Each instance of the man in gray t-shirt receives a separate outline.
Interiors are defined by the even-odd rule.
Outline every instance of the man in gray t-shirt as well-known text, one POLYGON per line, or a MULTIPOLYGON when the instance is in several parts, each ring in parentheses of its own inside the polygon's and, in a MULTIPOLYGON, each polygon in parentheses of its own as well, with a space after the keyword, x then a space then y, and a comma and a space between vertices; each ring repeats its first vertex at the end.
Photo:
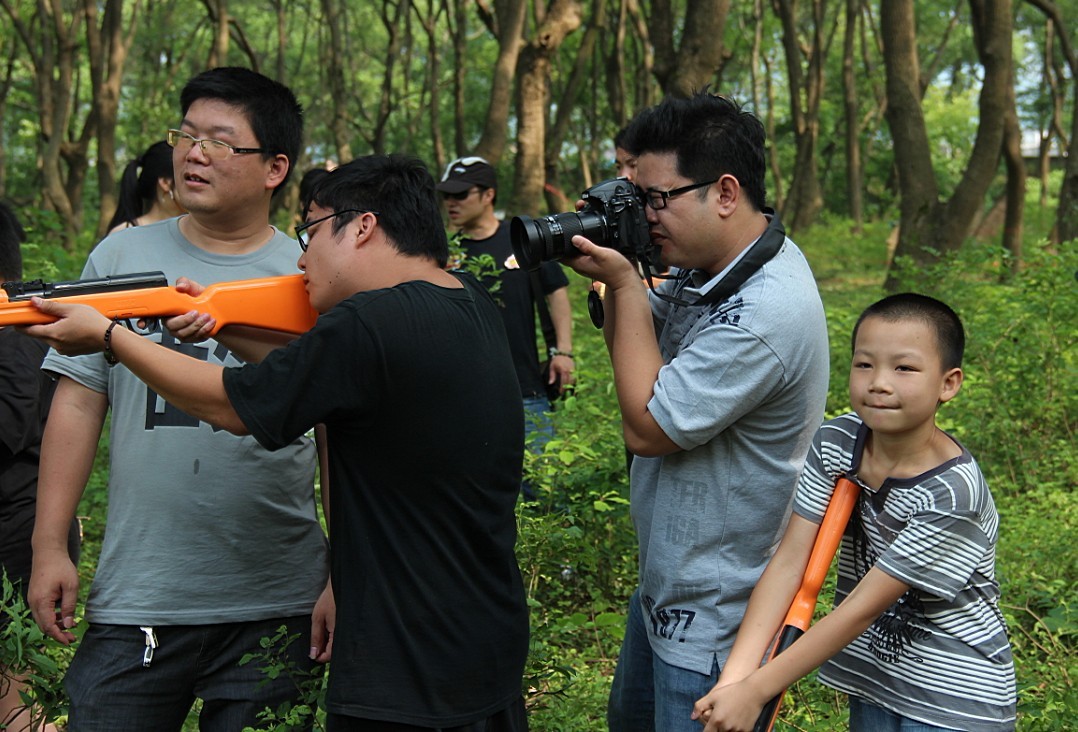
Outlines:
POLYGON ((796 482, 814 432, 823 417, 829 367, 827 335, 822 303, 805 258, 764 204, 764 133, 761 123, 730 100, 704 93, 688 99, 669 99, 637 116, 626 131, 625 146, 639 158, 635 181, 642 190, 652 243, 674 275, 649 295, 630 262, 614 250, 574 237, 583 255, 565 262, 579 272, 607 284, 605 327, 628 449, 636 455, 631 468, 631 512, 639 540, 640 583, 630 602, 626 633, 611 692, 608 719, 612 731, 697 732, 699 723, 691 719, 694 701, 711 689, 730 650, 750 593, 783 531, 796 482))
MULTIPOLYGON (((266 452, 254 439, 222 432, 166 403, 122 365, 110 366, 101 354, 69 358, 52 353, 43 367, 61 376, 44 440, 29 603, 42 630, 62 643, 69 644, 79 578, 66 553, 66 532, 90 473, 105 415, 110 409, 108 527, 85 611, 89 623, 64 682, 71 699, 70 730, 179 730, 196 697, 203 699, 199 726, 204 730, 236 730, 257 725, 260 710, 298 699, 293 681, 286 674, 271 683, 255 663, 239 665, 243 655, 261 652, 260 638, 275 636, 282 625, 296 638, 285 653, 299 670, 328 657, 327 631, 334 625, 326 540, 318 520, 313 487, 317 449, 307 436, 275 453, 266 452)), ((269 225, 270 196, 286 180, 302 134, 301 109, 288 88, 247 69, 220 68, 193 77, 180 95, 183 118, 178 130, 170 130, 178 198, 189 215, 110 235, 90 254, 83 277, 161 270, 172 283, 181 275, 202 284, 297 273, 297 243, 269 225)), ((180 343, 167 328, 151 327, 145 337, 214 365, 240 364, 222 342, 180 343)))

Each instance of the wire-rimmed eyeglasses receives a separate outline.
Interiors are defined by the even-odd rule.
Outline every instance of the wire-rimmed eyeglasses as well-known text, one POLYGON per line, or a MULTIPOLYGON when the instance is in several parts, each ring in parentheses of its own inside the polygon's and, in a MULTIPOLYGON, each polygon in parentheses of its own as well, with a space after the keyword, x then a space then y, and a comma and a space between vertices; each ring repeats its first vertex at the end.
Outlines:
POLYGON ((306 222, 295 227, 295 233, 302 251, 306 252, 308 248, 310 237, 308 230, 315 225, 338 216, 349 213, 359 213, 357 214, 369 213, 377 216, 380 212, 364 209, 345 209, 314 220, 306 222))
POLYGON ((196 143, 200 146, 202 153, 213 160, 224 160, 234 155, 253 154, 257 153, 270 154, 270 150, 263 148, 251 148, 237 147, 225 142, 210 138, 197 138, 181 130, 175 129, 168 129, 166 137, 167 143, 172 147, 186 154, 196 143))

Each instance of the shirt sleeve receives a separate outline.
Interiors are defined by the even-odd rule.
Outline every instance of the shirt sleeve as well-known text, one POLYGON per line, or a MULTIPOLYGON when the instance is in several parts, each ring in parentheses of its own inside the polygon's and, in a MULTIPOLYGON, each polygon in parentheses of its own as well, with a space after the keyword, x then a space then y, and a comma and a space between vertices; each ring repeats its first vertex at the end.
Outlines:
POLYGON ((259 363, 224 370, 223 381, 227 396, 243 423, 262 446, 270 450, 276 450, 290 444, 316 424, 331 421, 336 413, 344 411, 363 412, 377 397, 377 391, 366 383, 369 370, 358 365, 379 363, 373 339, 347 304, 343 304, 320 316, 314 328, 284 348, 275 350, 259 363))
POLYGON ((743 328, 714 321, 700 328, 691 343, 681 349, 674 358, 660 369, 648 409, 665 434, 682 449, 689 450, 709 442, 719 433, 754 409, 781 385, 785 377, 783 365, 772 349, 755 334, 743 328))
POLYGON ((562 267, 559 263, 551 261, 543 263, 539 271, 540 279, 544 294, 548 295, 557 290, 568 286, 569 281, 562 267))

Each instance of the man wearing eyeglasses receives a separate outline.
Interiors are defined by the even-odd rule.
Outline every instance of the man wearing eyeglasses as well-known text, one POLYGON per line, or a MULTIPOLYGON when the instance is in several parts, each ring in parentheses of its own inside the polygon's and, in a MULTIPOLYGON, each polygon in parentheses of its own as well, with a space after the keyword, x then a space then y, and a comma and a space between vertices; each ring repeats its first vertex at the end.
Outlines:
MULTIPOLYGON (((509 222, 498 220, 494 211, 497 195, 497 175, 494 167, 481 157, 466 157, 455 160, 448 165, 437 187, 443 198, 450 228, 462 234, 461 244, 467 256, 491 255, 499 273, 499 283, 496 299, 499 303, 526 412, 525 427, 531 449, 540 450, 553 433, 549 415, 552 407, 547 395, 547 384, 554 384, 562 392, 574 383, 575 364, 572 346, 572 323, 567 279, 559 264, 552 262, 544 263, 534 278, 516 262, 509 234, 509 222), (536 308, 545 308, 550 317, 555 343, 546 345, 545 358, 540 358, 535 333, 536 308), (549 370, 544 374, 539 364, 549 358, 549 370)), ((524 485, 525 498, 535 498, 528 486, 524 485)))
MULTIPOLYGON (((111 408, 109 493, 107 531, 85 610, 89 622, 64 682, 72 702, 68 729, 74 731, 179 730, 196 697, 202 698, 199 728, 224 732, 258 724, 257 713, 299 699, 289 675, 270 680, 255 663, 239 664, 244 655, 261 651, 260 638, 273 638, 284 625, 296 637, 283 654, 300 671, 328 658, 327 628, 333 627, 326 538, 318 521, 314 497, 315 445, 301 435, 277 452, 265 450, 252 438, 231 435, 170 404, 125 368, 99 355, 71 358, 52 353, 43 367, 61 376, 44 440, 29 603, 42 630, 63 644, 71 643, 79 578, 66 553, 66 531, 90 474, 103 422, 111 408)), ((194 76, 181 92, 182 121, 166 134, 173 151, 177 197, 188 215, 111 234, 92 251, 82 275, 87 278, 160 269, 172 281, 183 275, 205 283, 297 273, 295 240, 269 225, 270 197, 287 181, 302 138, 302 110, 288 87, 244 68, 219 68, 194 76)), ((190 356, 203 364, 237 365, 241 362, 222 342, 180 343, 173 331, 155 326, 141 330, 141 339, 190 356)))
POLYGON ((568 262, 575 271, 607 284, 605 329, 628 448, 635 454, 631 469, 631 512, 639 541, 640 583, 630 600, 627 627, 611 691, 607 720, 613 732, 698 732, 701 723, 691 719, 694 703, 714 686, 732 645, 750 594, 781 535, 798 474, 823 413, 830 365, 823 307, 809 266, 774 214, 764 208, 765 146, 761 122, 728 99, 704 93, 688 99, 670 99, 640 113, 630 124, 623 143, 639 160, 634 180, 642 190, 651 239, 674 276, 649 293, 630 262, 615 250, 573 237, 583 255, 568 262))
MULTIPOLYGON (((430 172, 415 158, 394 155, 361 157, 325 175, 314 190, 305 223, 297 227, 309 302, 321 314, 314 329, 255 363, 232 369, 193 361, 119 329, 106 341, 109 321, 95 311, 36 300, 35 305, 63 320, 26 331, 69 353, 105 349, 168 400, 194 416, 237 434, 251 433, 269 450, 283 449, 319 422, 326 425, 331 481, 332 575, 338 610, 326 702, 328 732, 525 732, 528 726, 520 687, 528 648, 528 608, 514 550, 523 446, 522 407, 497 307, 488 292, 471 275, 446 272, 448 247, 430 172)), ((204 313, 190 319, 178 333, 186 339, 215 324, 204 313)))

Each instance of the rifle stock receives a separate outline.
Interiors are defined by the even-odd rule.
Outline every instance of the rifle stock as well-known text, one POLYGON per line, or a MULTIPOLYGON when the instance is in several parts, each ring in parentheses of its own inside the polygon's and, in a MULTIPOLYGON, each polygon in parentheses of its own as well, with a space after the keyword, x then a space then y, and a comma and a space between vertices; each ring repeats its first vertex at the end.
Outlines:
MULTIPOLYGON (((859 488, 847 478, 839 477, 821 524, 802 579, 802 583, 791 604, 768 660, 789 648, 809 628, 816 605, 818 596, 858 498, 859 488)), ((765 705, 754 727, 754 732, 771 732, 779 711, 784 692, 780 692, 765 705)))
POLYGON ((163 272, 122 275, 94 280, 46 283, 39 280, 26 282, 4 282, 0 291, 0 326, 53 323, 57 318, 38 311, 29 300, 32 295, 70 303, 89 305, 111 319, 154 318, 171 317, 195 310, 209 314, 217 320, 212 336, 225 326, 234 325, 299 335, 313 328, 317 315, 310 304, 301 274, 224 282, 208 286, 200 295, 193 297, 168 286, 163 272))

